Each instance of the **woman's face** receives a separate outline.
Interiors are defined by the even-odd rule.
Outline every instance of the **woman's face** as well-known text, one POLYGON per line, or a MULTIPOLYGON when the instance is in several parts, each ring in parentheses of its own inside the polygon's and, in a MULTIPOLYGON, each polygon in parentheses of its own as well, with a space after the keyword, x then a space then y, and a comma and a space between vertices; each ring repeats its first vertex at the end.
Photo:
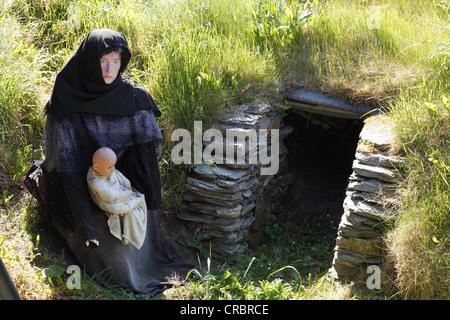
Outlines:
POLYGON ((121 65, 121 58, 120 53, 114 51, 101 57, 100 62, 102 71, 102 75, 104 80, 106 84, 111 84, 116 78, 119 72, 121 65))

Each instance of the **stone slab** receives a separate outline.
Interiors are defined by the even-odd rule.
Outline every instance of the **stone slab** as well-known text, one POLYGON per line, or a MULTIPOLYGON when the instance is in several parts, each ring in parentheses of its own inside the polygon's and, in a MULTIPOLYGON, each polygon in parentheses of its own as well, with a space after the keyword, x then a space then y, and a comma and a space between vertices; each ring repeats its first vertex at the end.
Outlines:
POLYGON ((362 163, 354 159, 352 167, 354 172, 359 175, 364 177, 378 179, 378 180, 390 183, 395 183, 400 180, 400 176, 398 172, 394 170, 392 170, 382 167, 373 166, 362 163))

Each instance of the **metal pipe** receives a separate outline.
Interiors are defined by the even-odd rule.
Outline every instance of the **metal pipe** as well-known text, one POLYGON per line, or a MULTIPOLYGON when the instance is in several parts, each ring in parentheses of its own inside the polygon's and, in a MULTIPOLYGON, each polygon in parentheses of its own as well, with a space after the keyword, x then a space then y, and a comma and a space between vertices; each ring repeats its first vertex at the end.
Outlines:
POLYGON ((342 118, 355 119, 359 119, 369 115, 373 115, 378 113, 378 109, 362 104, 353 105, 349 103, 341 101, 337 99, 328 97, 326 95, 302 89, 294 89, 289 91, 285 98, 289 105, 291 105, 293 109, 313 113, 342 118))

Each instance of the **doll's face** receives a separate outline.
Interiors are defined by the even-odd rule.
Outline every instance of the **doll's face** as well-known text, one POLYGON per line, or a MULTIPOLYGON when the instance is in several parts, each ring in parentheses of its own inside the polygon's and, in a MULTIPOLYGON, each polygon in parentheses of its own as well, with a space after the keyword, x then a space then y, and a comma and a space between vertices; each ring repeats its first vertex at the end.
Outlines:
POLYGON ((114 172, 117 159, 115 154, 111 149, 101 148, 94 154, 93 159, 93 167, 94 171, 103 176, 108 176, 112 174, 114 172))
POLYGON ((102 73, 103 78, 106 84, 111 84, 116 78, 119 72, 121 65, 121 58, 120 53, 114 51, 112 52, 104 55, 100 58, 100 62, 102 73))

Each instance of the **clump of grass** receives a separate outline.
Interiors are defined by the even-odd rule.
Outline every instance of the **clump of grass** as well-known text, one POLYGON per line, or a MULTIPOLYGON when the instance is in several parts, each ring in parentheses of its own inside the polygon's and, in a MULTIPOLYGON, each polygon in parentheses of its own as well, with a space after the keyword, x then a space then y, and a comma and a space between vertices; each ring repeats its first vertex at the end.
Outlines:
POLYGON ((9 196, 3 195, 2 205, 0 208, 0 256, 14 283, 19 294, 22 299, 48 299, 52 296, 50 284, 41 281, 34 271, 34 261, 39 254, 35 249, 34 244, 35 239, 27 232, 27 213, 30 206, 17 200, 17 196, 9 196))
MULTIPOLYGON (((0 167, 4 175, 15 183, 19 182, 19 176, 23 175, 23 170, 32 158, 32 152, 29 145, 34 145, 38 150, 39 146, 38 139, 43 126, 40 106, 42 102, 43 88, 40 83, 43 60, 35 47, 28 44, 26 32, 16 20, 8 17, 3 6, 0 15, 0 79, 0 125, 2 129, 0 133, 0 145, 3 152, 0 157, 0 167), (31 152, 21 152, 28 147, 31 152)), ((6 181, 2 181, 1 188, 12 187, 6 181)))
POLYGON ((162 123, 168 138, 174 128, 185 128, 192 131, 194 121, 203 121, 203 127, 208 128, 236 102, 242 97, 243 90, 251 84, 250 92, 256 95, 275 85, 278 79, 270 55, 263 55, 254 48, 252 40, 253 35, 249 32, 249 5, 240 1, 225 2, 205 1, 200 4, 195 1, 182 1, 180 2, 162 2, 155 5, 152 11, 156 21, 148 48, 148 72, 145 81, 152 89, 163 113, 162 123))
POLYGON ((289 83, 303 86, 322 91, 330 95, 356 102, 362 102, 376 106, 384 105, 393 100, 401 90, 416 85, 422 81, 422 74, 434 71, 425 60, 426 55, 434 46, 447 39, 445 28, 440 28, 436 23, 435 6, 429 1, 406 2, 400 1, 363 1, 329 1, 327 2, 316 2, 317 6, 312 9, 314 13, 309 19, 296 47, 292 48, 293 54, 286 60, 292 71, 286 74, 289 83))
POLYGON ((429 103, 414 103, 414 111, 403 103, 396 106, 394 115, 397 119, 397 128, 401 133, 408 161, 407 170, 408 174, 401 189, 399 214, 399 218, 394 229, 387 234, 387 264, 392 268, 391 275, 395 281, 395 289, 400 290, 406 298, 417 299, 448 299, 448 287, 450 283, 450 244, 449 240, 450 230, 450 154, 449 150, 450 136, 450 123, 448 103, 444 98, 440 105, 429 103))
POLYGON ((406 177, 400 189, 400 197, 399 218, 394 228, 386 236, 387 247, 386 264, 393 282, 391 290, 400 292, 403 297, 413 299, 448 299, 448 289, 450 281, 450 244, 448 240, 450 233, 450 118, 450 108, 448 90, 450 48, 448 41, 440 37, 446 34, 448 39, 448 28, 443 21, 448 17, 441 14, 450 8, 448 1, 439 1, 436 6, 425 11, 427 16, 422 19, 435 19, 429 30, 436 33, 435 37, 430 36, 430 46, 413 49, 418 51, 418 63, 426 70, 421 73, 422 78, 415 87, 404 89, 399 95, 396 103, 391 105, 391 117, 394 121, 396 130, 404 148, 408 162, 406 169, 406 177))

